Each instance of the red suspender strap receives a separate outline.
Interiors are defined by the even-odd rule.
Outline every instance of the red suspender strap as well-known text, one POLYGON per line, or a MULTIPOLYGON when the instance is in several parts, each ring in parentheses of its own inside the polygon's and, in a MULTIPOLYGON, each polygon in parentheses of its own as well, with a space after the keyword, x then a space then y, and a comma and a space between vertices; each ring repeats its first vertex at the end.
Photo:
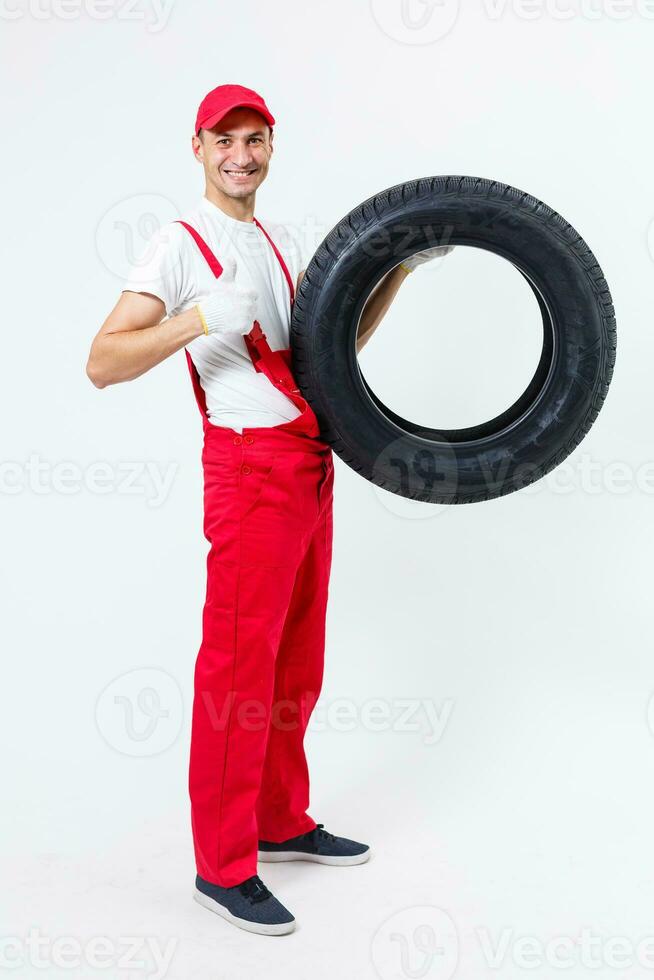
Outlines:
POLYGON ((191 377, 193 388, 198 405, 203 416, 206 420, 207 415, 206 396, 204 390, 201 385, 196 367, 192 360, 188 350, 185 350, 187 363, 191 377))
POLYGON ((179 220, 178 222, 189 232, 198 246, 201 253, 207 262, 211 270, 217 278, 222 274, 223 269, 216 257, 204 240, 194 228, 186 222, 179 220))
POLYGON ((261 230, 270 244, 281 266, 289 287, 291 304, 292 307, 294 301, 294 285, 291 276, 284 260, 276 246, 268 234, 258 220, 254 217, 254 221, 259 229, 261 230))
MULTIPOLYGON (((199 233, 189 224, 180 220, 179 222, 191 235, 214 275, 218 278, 222 273, 223 269, 218 260, 199 233)), ((197 370, 187 349, 185 349, 186 358, 197 403, 205 420, 207 416, 206 396, 201 384, 197 370)))
MULTIPOLYGON (((261 329, 259 323, 255 321, 253 328, 244 338, 251 359, 257 371, 261 370, 258 362, 261 358, 261 353, 258 344, 267 344, 265 335, 261 329)), ((271 238, 258 220, 254 217, 254 222, 263 233, 271 246, 275 255, 278 260, 289 287, 291 310, 294 302, 295 294, 293 281, 287 266, 280 252, 271 238)), ((282 359, 286 368, 285 373, 288 379, 293 380, 290 371, 290 351, 286 355, 282 354, 282 359)), ((293 388, 296 392, 298 389, 293 388)))

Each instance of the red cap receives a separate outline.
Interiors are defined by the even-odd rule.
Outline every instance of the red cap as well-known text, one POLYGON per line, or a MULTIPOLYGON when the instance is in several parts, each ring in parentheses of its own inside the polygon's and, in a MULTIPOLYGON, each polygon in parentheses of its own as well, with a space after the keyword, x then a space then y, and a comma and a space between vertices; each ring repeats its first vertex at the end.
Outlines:
POLYGON ((275 124, 275 120, 266 105, 262 97, 252 90, 239 85, 228 84, 219 86, 207 94, 200 104, 196 117, 195 134, 199 132, 200 128, 211 129, 231 110, 238 107, 246 107, 257 111, 262 114, 271 127, 275 124))

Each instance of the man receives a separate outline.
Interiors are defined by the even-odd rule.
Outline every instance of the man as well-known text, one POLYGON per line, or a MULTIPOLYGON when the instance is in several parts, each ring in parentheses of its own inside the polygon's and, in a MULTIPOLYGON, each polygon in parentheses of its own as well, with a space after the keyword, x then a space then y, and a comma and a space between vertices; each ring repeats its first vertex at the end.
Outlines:
MULTIPOLYGON (((203 422, 204 532, 210 544, 202 640, 196 663, 189 776, 193 835, 197 869, 195 900, 241 928, 266 935, 292 932, 296 919, 270 892, 256 873, 259 861, 309 860, 332 865, 358 865, 371 856, 367 845, 329 833, 308 814, 309 780, 302 739, 322 684, 327 593, 331 565, 333 466, 331 449, 320 437, 317 420, 291 374, 289 331, 292 304, 303 275, 296 251, 279 229, 254 217, 256 191, 267 175, 273 151, 274 118, 260 95, 240 85, 221 85, 204 97, 197 114, 191 148, 204 171, 205 193, 197 208, 153 237, 144 260, 134 264, 118 302, 93 341, 86 372, 97 387, 135 379, 183 347, 203 422)), ((370 297, 360 320, 357 350, 369 339, 409 271, 444 249, 416 254, 388 273, 370 297)))

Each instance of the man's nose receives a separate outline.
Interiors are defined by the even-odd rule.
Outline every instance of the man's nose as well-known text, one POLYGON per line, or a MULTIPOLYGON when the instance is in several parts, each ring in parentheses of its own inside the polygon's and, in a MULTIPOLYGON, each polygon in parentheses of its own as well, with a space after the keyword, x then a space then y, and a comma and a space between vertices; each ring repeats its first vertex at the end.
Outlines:
POLYGON ((244 169, 252 164, 252 155, 249 147, 245 146, 234 147, 232 155, 232 163, 242 169, 244 169))

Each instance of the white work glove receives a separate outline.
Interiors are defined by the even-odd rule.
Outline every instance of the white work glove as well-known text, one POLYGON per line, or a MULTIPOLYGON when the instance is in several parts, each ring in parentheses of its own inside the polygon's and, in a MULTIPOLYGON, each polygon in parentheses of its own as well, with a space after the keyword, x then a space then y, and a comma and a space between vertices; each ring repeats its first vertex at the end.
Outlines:
POLYGON ((435 258, 443 257, 451 252, 455 246, 451 245, 445 246, 437 246, 415 253, 401 262, 400 266, 410 273, 414 271, 418 266, 430 261, 435 258))
POLYGON ((236 259, 229 257, 223 261, 223 270, 213 291, 196 306, 202 321, 206 335, 247 334, 252 329, 256 314, 257 294, 254 290, 240 285, 236 281, 236 259))

